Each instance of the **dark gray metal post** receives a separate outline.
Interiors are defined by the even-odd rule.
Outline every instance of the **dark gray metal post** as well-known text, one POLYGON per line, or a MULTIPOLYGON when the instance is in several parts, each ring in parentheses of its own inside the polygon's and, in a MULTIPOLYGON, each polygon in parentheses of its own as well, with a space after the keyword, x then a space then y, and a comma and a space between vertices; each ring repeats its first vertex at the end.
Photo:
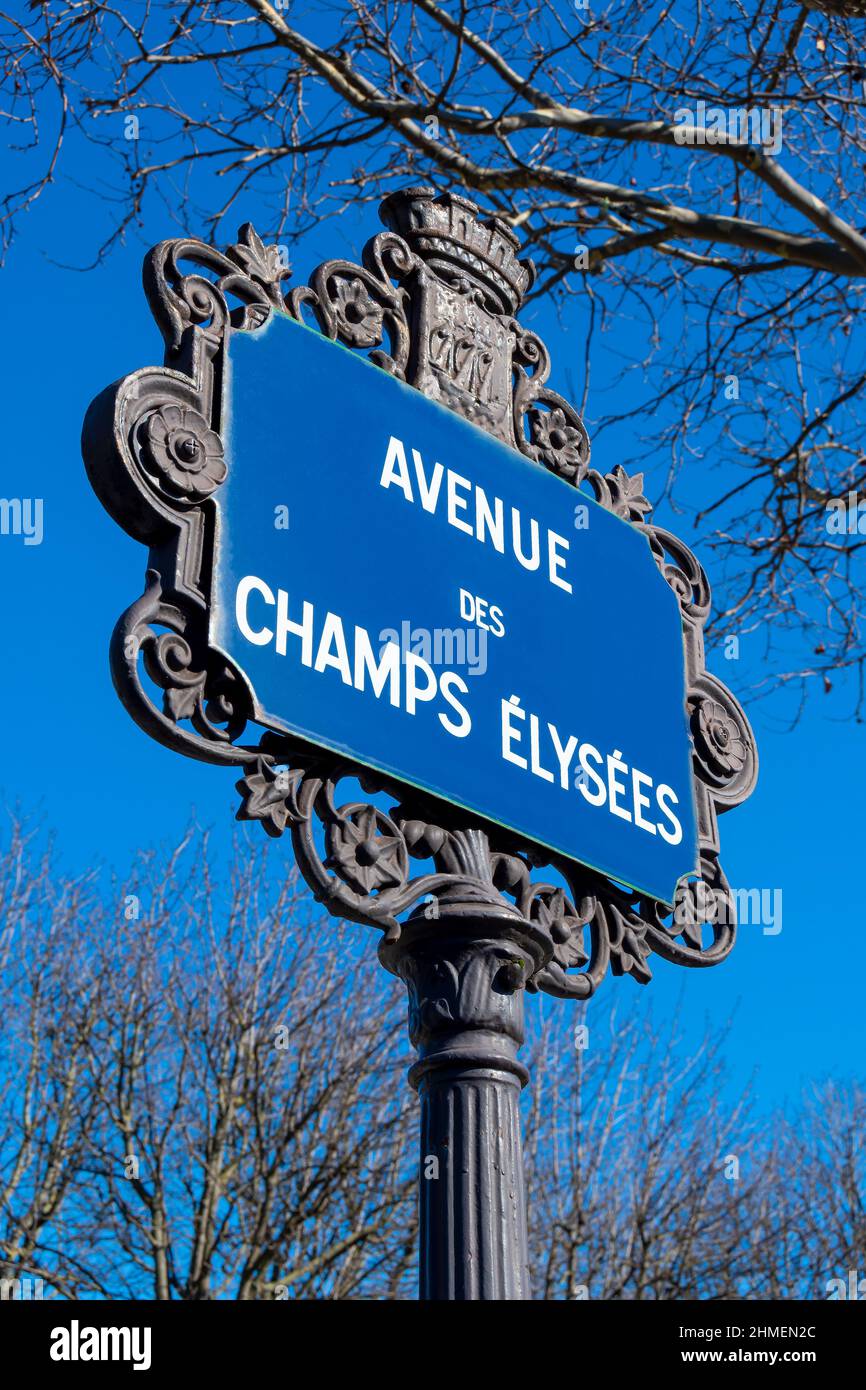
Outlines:
POLYGON ((444 906, 432 916, 412 917, 397 940, 379 948, 384 965, 403 979, 409 992, 409 1035, 419 1055, 408 1076, 421 1101, 421 1139, 419 1165, 420 1254, 419 1293, 422 1300, 518 1300, 530 1298, 519 1098, 529 1074, 516 1055, 523 1040, 523 998, 525 982, 535 969, 542 944, 516 915, 477 903, 444 906))

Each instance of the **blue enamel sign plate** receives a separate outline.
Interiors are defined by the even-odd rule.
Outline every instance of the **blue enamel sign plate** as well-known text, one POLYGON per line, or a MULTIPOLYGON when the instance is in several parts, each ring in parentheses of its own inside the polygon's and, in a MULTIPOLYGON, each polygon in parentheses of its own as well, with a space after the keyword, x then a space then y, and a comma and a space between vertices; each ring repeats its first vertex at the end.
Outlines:
POLYGON ((685 695, 683 636, 677 599, 659 571, 644 534, 576 489, 387 373, 283 315, 274 315, 264 329, 231 337, 226 402, 229 477, 220 490, 210 640, 238 666, 249 683, 258 721, 420 787, 669 904, 679 878, 695 870, 698 854, 685 695))

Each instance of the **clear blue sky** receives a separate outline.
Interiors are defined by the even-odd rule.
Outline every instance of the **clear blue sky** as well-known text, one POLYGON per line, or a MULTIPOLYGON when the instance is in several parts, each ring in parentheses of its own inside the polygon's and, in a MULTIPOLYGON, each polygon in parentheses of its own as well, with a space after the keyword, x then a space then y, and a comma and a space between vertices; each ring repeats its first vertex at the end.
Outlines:
MULTIPOLYGON (((177 837, 193 815, 227 839, 234 832, 235 774, 185 760, 156 745, 134 726, 112 691, 107 664, 108 637, 121 610, 141 592, 146 553, 111 521, 89 489, 79 452, 80 427, 88 402, 102 387, 127 372, 161 360, 161 341, 140 289, 140 265, 146 246, 178 231, 154 208, 140 239, 116 250, 105 264, 83 275, 51 264, 88 261, 108 211, 96 195, 61 181, 24 220, 2 277, 6 329, 0 346, 6 403, 1 495, 44 498, 44 541, 26 548, 18 537, 0 537, 0 590, 3 596, 3 702, 6 739, 0 785, 4 802, 37 814, 57 830, 61 859, 71 869, 102 861, 122 870, 139 846, 177 837)), ((650 989, 659 1012, 681 1003, 685 1050, 698 1043, 707 1024, 720 1029, 736 1008, 735 1026, 727 1049, 735 1089, 757 1072, 759 1097, 766 1106, 793 1097, 810 1078, 852 1076, 861 1069, 864 1035, 860 972, 854 961, 861 909, 848 879, 859 860, 865 729, 849 721, 845 686, 808 707, 797 728, 789 732, 783 706, 748 704, 748 685, 760 677, 759 642, 743 641, 740 661, 710 663, 743 699, 753 719, 762 761, 758 789, 746 805, 722 819, 723 862, 733 886, 783 890, 783 929, 776 936, 745 926, 731 959, 711 971, 686 971, 659 961, 650 989)), ((565 333, 550 308, 534 306, 525 321, 545 337, 553 357, 552 384, 568 394, 567 375, 580 390, 584 328, 576 318, 565 333)), ((378 229, 371 205, 356 216, 309 236, 294 261, 297 284, 321 258, 359 253, 363 241, 378 229)), ((603 989, 618 992, 620 1008, 643 993, 632 981, 608 979, 603 989)), ((613 436, 605 436, 593 457, 603 471, 618 463, 613 436)), ((647 492, 659 495, 665 461, 649 459, 647 492)), ((593 388, 603 386, 609 364, 602 357, 593 363, 593 388)), ((257 221, 258 203, 250 194, 237 219, 257 221)), ((368 931, 357 934, 377 970, 368 931)), ((66 169, 86 176, 84 157, 66 169)))

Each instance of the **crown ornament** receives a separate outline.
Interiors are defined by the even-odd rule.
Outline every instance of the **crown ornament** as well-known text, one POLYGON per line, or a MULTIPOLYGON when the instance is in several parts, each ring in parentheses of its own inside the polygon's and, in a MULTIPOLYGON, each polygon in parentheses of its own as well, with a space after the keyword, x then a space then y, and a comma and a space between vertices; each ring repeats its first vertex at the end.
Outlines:
POLYGON ((431 187, 422 186, 396 191, 386 196, 380 206, 380 217, 386 226, 405 240, 420 259, 445 280, 465 278, 481 290, 492 312, 515 314, 535 280, 536 270, 532 260, 518 258, 519 239, 503 221, 494 215, 485 215, 473 201, 453 192, 438 193, 431 187))

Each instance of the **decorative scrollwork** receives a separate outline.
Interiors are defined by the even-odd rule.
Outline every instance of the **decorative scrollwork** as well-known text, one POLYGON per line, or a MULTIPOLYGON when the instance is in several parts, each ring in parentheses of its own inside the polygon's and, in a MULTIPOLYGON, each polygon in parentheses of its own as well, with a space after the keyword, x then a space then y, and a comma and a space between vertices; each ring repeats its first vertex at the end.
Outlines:
POLYGON ((236 746, 250 716, 249 692, 235 669, 206 645, 202 612, 165 600, 160 574, 148 569, 146 593, 122 615, 113 634, 110 655, 113 680, 120 697, 138 724, 161 742, 199 760, 235 764, 255 759, 256 753, 236 746), (148 677, 163 692, 162 707, 157 707, 143 683, 141 673, 142 664, 148 677))
POLYGON ((154 317, 162 330, 169 355, 180 352, 190 328, 208 329, 214 340, 222 341, 229 326, 245 331, 261 325, 272 310, 285 308, 282 286, 290 271, 278 248, 265 246, 248 222, 240 228, 238 242, 222 253, 198 239, 179 239, 162 242, 154 248, 145 261, 144 286, 154 317), (215 280, 181 269, 185 261, 216 275, 215 280), (230 301, 237 301, 237 308, 230 307, 230 301))
MULTIPOLYGON (((654 525, 647 525, 645 529, 654 555, 662 573, 679 598, 684 620, 697 627, 702 627, 710 612, 710 587, 705 572, 694 554, 681 540, 665 530, 654 525)), ((699 673, 696 666, 695 675, 699 673)))
MULTIPOLYGON (((387 950, 400 940, 407 912, 415 928, 447 918, 452 936, 472 913, 511 936, 507 956, 518 986, 585 1000, 609 972, 647 983, 652 953, 688 967, 715 964, 730 951, 735 931, 733 897, 718 861, 717 815, 749 796, 757 774, 757 753, 746 716, 729 690, 704 669, 703 628, 711 606, 706 574, 687 545, 652 523, 642 478, 619 467, 605 475, 590 467, 590 442, 578 411, 548 386, 550 359, 544 344, 515 318, 535 275, 511 229, 461 196, 416 188, 388 196, 380 212, 387 228, 365 246, 360 265, 336 259, 320 265, 307 285, 285 288, 289 272, 280 248, 266 246, 248 223, 225 253, 190 238, 161 243, 145 260, 145 288, 166 342, 165 366, 135 373, 94 401, 85 424, 83 449, 94 487, 123 526, 152 549, 146 591, 119 621, 111 647, 114 682, 131 713, 152 736, 192 757, 242 766, 240 819, 258 821, 271 837, 290 833, 298 864, 315 895, 332 913, 382 929, 387 950), (208 581, 217 491, 226 474, 221 437, 226 344, 230 332, 255 330, 277 311, 315 326, 575 485, 588 484, 600 504, 641 529, 680 605, 701 856, 700 872, 683 884, 673 907, 648 900, 592 871, 371 772, 268 732, 254 748, 238 744, 253 707, 245 682, 207 642, 208 581), (365 795, 387 794, 396 802, 389 811, 357 798, 357 782, 365 795), (159 708, 142 682, 142 666, 163 697, 159 708), (548 865, 555 881, 536 881, 535 874, 548 865), (350 778, 354 791, 343 801, 338 786, 350 778)), ((476 964, 468 965, 440 998, 464 996, 476 964)))
POLYGON ((407 310, 407 290, 393 283, 392 276, 403 276, 414 270, 415 262, 408 246, 392 233, 380 233, 365 249, 362 267, 346 261, 327 261, 315 271, 309 286, 297 286, 287 297, 286 310, 301 322, 307 309, 312 313, 316 326, 329 337, 356 349, 376 349, 369 354, 373 362, 399 379, 405 379, 411 339, 407 310), (382 349, 387 334, 391 351, 382 349))
POLYGON ((733 946, 736 932, 736 910, 730 887, 715 854, 705 850, 701 857, 700 876, 682 882, 673 909, 668 909, 657 903, 643 903, 642 909, 647 925, 647 937, 653 951, 672 963, 689 966, 710 966, 725 958, 733 946), (712 939, 706 944, 704 938, 708 931, 712 939))

